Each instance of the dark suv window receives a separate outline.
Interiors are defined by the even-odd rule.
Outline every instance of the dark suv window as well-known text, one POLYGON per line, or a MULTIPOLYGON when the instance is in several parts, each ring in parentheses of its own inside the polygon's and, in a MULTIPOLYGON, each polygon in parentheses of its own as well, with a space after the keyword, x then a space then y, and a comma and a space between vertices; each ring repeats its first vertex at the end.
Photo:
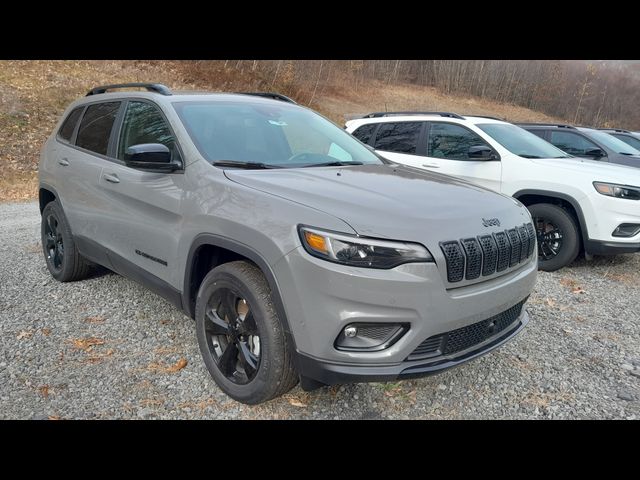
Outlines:
POLYGON ((626 134, 620 134, 607 132, 609 133, 613 136, 623 141, 632 147, 638 150, 640 150, 640 139, 630 135, 626 134))
POLYGON ((176 159, 179 155, 177 148, 175 139, 165 119, 157 107, 147 102, 131 101, 127 107, 122 127, 119 141, 117 158, 124 160, 124 155, 128 147, 135 145, 150 143, 159 143, 168 147, 172 153, 172 158, 176 159))
POLYGON ((569 132, 561 131, 554 131, 551 130, 550 141, 553 145, 571 155, 578 156, 584 155, 588 150, 599 149, 599 147, 594 143, 588 140, 581 135, 569 132))
POLYGON ((477 146, 488 146, 479 135, 461 126, 449 123, 441 123, 435 122, 431 124, 428 139, 427 152, 427 156, 437 158, 456 160, 469 160, 468 152, 470 147, 477 146))
POLYGON ((59 130, 59 137, 67 142, 71 141, 72 136, 76 126, 81 114, 84 107, 78 107, 69 114, 59 130))
POLYGON ((121 102, 109 102, 105 103, 89 105, 81 121, 76 140, 76 145, 81 147, 103 155, 107 154, 109 140, 111 132, 121 102))
POLYGON ((381 125, 376 137, 374 148, 385 151, 409 154, 416 154, 418 139, 422 126, 422 122, 398 122, 396 123, 386 123, 381 125))
POLYGON ((357 128, 352 134, 354 136, 362 142, 368 144, 371 139, 371 137, 376 128, 378 124, 374 123, 370 123, 372 124, 367 124, 357 128))

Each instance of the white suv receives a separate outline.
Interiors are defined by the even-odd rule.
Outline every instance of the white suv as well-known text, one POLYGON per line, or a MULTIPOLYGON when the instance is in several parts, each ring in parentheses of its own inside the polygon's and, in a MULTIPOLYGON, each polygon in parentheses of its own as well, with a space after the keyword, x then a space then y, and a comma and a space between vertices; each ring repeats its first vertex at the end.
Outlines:
POLYGON ((553 271, 571 263, 581 251, 588 255, 616 254, 640 251, 640 171, 634 168, 572 157, 535 135, 517 126, 491 117, 465 116, 444 112, 383 112, 348 121, 344 129, 388 159, 402 164, 458 177, 516 198, 528 207, 535 221, 538 242, 539 266, 542 270, 553 271))

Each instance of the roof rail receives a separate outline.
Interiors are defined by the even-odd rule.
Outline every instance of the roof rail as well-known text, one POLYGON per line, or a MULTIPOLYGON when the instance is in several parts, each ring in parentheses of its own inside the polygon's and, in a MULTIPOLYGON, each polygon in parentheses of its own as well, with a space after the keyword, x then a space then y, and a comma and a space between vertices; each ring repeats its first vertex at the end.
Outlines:
POLYGON ((278 93, 264 92, 236 92, 236 93, 245 95, 249 95, 263 97, 283 101, 290 103, 297 104, 294 100, 284 95, 278 93))
POLYGON ((524 122, 520 122, 522 123, 516 123, 516 125, 521 126, 552 126, 560 128, 575 129, 577 128, 575 127, 570 125, 553 123, 542 123, 528 122, 530 123, 524 122))
POLYGON ((598 130, 608 131, 612 131, 618 133, 631 133, 631 131, 623 129, 615 128, 599 128, 598 130))
POLYGON ((361 118, 375 118, 391 116, 410 115, 437 115, 445 117, 460 119, 464 120, 465 118, 455 113, 447 112, 425 111, 397 111, 395 112, 378 112, 370 113, 361 118))
POLYGON ((483 115, 471 114, 463 114, 464 117, 474 117, 490 119, 494 120, 505 121, 505 119, 500 118, 496 117, 483 115))
POLYGON ((87 96, 106 93, 107 90, 122 88, 128 88, 139 87, 147 89, 145 90, 168 96, 172 95, 172 91, 166 86, 162 84, 156 83, 143 83, 137 82, 135 83, 128 83, 108 85, 96 87, 89 91, 86 95, 87 96))

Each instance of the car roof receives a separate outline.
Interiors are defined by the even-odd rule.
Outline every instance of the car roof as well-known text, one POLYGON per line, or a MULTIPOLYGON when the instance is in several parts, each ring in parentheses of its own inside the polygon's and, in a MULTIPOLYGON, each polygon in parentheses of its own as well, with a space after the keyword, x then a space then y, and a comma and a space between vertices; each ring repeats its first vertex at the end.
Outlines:
POLYGON ((440 121, 463 124, 468 123, 475 124, 498 123, 509 123, 493 117, 468 115, 461 115, 443 112, 425 113, 416 112, 416 113, 405 112, 399 113, 389 112, 384 116, 381 114, 370 114, 367 116, 351 119, 348 123, 362 123, 360 124, 375 123, 404 122, 417 121, 440 121))

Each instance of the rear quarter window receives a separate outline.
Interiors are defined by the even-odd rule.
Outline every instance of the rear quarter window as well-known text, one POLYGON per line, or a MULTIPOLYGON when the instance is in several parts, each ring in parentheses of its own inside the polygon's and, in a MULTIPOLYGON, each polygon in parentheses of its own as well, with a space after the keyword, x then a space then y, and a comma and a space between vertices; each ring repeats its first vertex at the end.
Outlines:
POLYGON ((84 107, 77 107, 69 113, 59 130, 58 135, 59 138, 67 142, 71 142, 73 134, 84 107))

